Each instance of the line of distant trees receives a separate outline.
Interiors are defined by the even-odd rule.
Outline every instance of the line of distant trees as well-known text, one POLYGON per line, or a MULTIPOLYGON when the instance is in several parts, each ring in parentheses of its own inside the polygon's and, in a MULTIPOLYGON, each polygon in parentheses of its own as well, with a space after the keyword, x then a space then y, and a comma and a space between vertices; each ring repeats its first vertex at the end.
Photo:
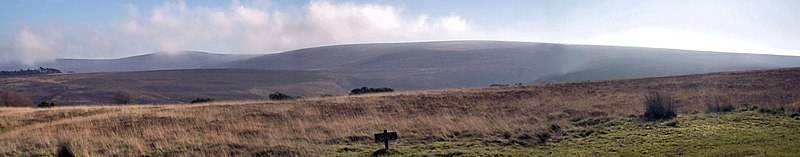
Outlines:
POLYGON ((54 68, 48 68, 40 67, 37 69, 26 69, 28 70, 22 69, 14 71, 0 71, 0 77, 13 77, 18 76, 35 75, 48 74, 59 73, 63 73, 59 70, 54 68))

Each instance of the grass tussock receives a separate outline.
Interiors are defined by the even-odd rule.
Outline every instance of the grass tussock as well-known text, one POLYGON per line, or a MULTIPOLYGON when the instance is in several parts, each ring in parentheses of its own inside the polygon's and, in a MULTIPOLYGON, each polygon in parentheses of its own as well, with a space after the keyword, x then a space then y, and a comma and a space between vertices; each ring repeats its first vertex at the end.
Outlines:
MULTIPOLYGON (((0 156, 53 156, 57 151, 59 143, 68 143, 71 152, 78 156, 277 156, 316 155, 329 156, 344 152, 364 152, 368 155, 383 147, 372 142, 372 135, 385 129, 398 132, 400 138, 392 143, 402 152, 423 147, 451 147, 454 140, 460 148, 473 148, 480 145, 503 146, 499 151, 511 151, 543 148, 561 144, 575 137, 590 137, 612 133, 596 126, 607 126, 620 117, 635 117, 645 112, 647 97, 641 94, 651 90, 670 92, 676 114, 706 111, 705 101, 713 95, 722 95, 730 98, 730 102, 735 105, 772 109, 779 106, 787 113, 797 113, 800 97, 799 72, 763 71, 747 73, 729 73, 645 79, 546 84, 542 85, 404 92, 273 101, 218 101, 200 104, 182 105, 92 106, 38 108, 0 108, 0 156), (348 148, 358 150, 340 150, 342 145, 357 145, 364 146, 348 148), (709 79, 718 85, 707 86, 709 79), (728 90, 715 89, 722 87, 728 90)), ((644 123, 640 125, 657 125, 672 128, 680 128, 693 125, 692 121, 679 119, 675 124, 644 123)), ((472 150, 461 150, 466 153, 472 150)))
POLYGON ((650 94, 645 97, 645 103, 644 101, 645 108, 645 112, 643 117, 649 120, 656 120, 671 119, 676 117, 677 113, 675 109, 675 100, 671 97, 667 95, 664 95, 656 91, 650 91, 650 94))
MULTIPOLYGON (((706 104, 707 106, 707 112, 710 113, 719 113, 732 112, 736 110, 736 109, 727 97, 712 96, 706 104)), ((747 108, 743 108, 743 110, 748 110, 747 108)))

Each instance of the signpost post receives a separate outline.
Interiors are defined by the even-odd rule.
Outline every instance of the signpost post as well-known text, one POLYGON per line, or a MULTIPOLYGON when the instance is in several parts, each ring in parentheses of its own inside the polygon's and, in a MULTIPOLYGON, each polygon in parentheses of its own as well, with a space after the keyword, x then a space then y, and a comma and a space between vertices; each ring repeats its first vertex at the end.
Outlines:
POLYGON ((389 140, 397 140, 397 132, 387 132, 387 130, 383 130, 383 133, 374 134, 375 142, 378 143, 383 142, 384 144, 384 149, 388 151, 389 149, 389 143, 388 145, 389 140))

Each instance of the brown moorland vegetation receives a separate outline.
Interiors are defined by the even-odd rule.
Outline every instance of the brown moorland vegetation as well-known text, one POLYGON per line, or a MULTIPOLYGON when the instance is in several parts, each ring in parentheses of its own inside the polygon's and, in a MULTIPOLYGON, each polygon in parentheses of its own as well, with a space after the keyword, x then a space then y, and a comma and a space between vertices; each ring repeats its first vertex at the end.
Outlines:
POLYGON ((0 91, 0 107, 29 107, 33 106, 33 103, 31 99, 24 95, 13 91, 0 91))
POLYGON ((321 71, 285 70, 212 69, 185 69, 179 70, 143 71, 121 72, 87 73, 48 75, 22 77, 0 78, 0 91, 15 91, 26 96, 36 102, 44 101, 55 102, 61 105, 120 104, 162 104, 187 103, 199 97, 213 98, 220 100, 242 100, 267 99, 269 94, 280 92, 295 96, 316 96, 324 94, 345 94, 348 89, 339 84, 347 85, 347 82, 337 82, 342 77, 321 71))
POLYGON ((796 112, 800 106, 800 68, 722 73, 641 79, 542 84, 542 85, 388 93, 301 99, 285 101, 243 101, 185 105, 91 106, 40 108, 0 108, 0 156, 54 155, 60 144, 66 144, 76 154, 87 156, 121 155, 126 156, 251 156, 264 155, 281 156, 305 154, 326 155, 336 151, 335 145, 354 143, 372 143, 372 134, 385 129, 400 132, 399 143, 420 143, 458 139, 469 139, 525 145, 536 145, 556 135, 545 135, 549 130, 573 127, 570 123, 584 119, 614 116, 640 116, 644 110, 643 101, 648 91, 656 91, 674 98, 678 114, 706 111, 708 102, 721 97, 737 108, 757 108, 773 111, 796 112))

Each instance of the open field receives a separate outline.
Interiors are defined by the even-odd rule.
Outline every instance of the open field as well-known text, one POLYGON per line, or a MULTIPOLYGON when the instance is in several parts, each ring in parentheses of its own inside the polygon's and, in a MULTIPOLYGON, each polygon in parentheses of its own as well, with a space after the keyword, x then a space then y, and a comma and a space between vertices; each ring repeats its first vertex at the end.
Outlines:
POLYGON ((127 156, 206 156, 369 155, 382 147, 372 142, 372 134, 385 129, 399 132, 400 139, 391 143, 398 146, 388 153, 402 155, 429 154, 457 155, 462 154, 487 154, 530 155, 534 153, 552 153, 556 155, 643 155, 662 154, 667 155, 696 154, 719 155, 797 155, 796 132, 800 132, 800 120, 787 116, 800 110, 800 68, 722 73, 656 78, 568 83, 553 83, 541 85, 423 91, 315 98, 287 101, 237 101, 192 105, 83 106, 40 109, 30 108, 0 108, 0 156, 54 155, 59 144, 67 145, 75 153, 88 156, 122 155, 127 156), (635 118, 643 112, 644 93, 653 90, 672 96, 677 100, 679 117, 675 122, 645 122, 635 118), (705 114, 706 103, 721 102, 748 110, 729 114, 705 114))
POLYGON ((324 94, 345 94, 348 90, 342 85, 350 85, 340 77, 323 71, 285 70, 255 70, 233 69, 187 69, 183 70, 173 70, 95 73, 46 75, 11 78, 0 78, 0 91, 14 91, 30 97, 35 103, 43 101, 52 102, 63 105, 120 104, 120 100, 132 104, 163 104, 186 103, 197 98, 210 98, 226 100, 238 100, 265 99, 274 92, 280 92, 295 96, 318 96, 324 94))

